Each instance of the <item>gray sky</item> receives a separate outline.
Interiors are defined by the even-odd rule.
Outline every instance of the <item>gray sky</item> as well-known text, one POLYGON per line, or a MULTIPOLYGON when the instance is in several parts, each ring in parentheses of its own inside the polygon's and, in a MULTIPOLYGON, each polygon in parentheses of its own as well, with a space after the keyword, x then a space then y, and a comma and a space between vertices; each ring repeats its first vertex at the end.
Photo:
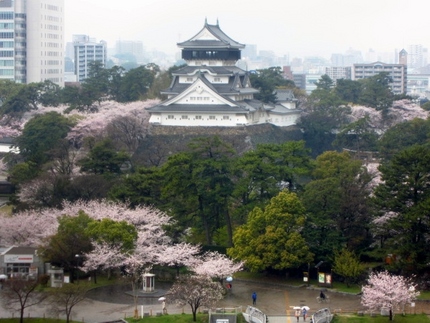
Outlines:
POLYGON ((278 55, 289 54, 290 58, 308 55, 319 55, 329 58, 329 53, 343 53, 350 48, 366 51, 371 48, 379 52, 392 52, 396 49, 408 48, 410 44, 421 44, 429 48, 430 39, 429 35, 430 25, 428 0, 243 0, 65 0, 66 41, 71 41, 72 34, 86 34, 99 40, 106 40, 109 47, 114 47, 116 40, 142 40, 146 50, 158 49, 172 54, 177 51, 176 43, 191 38, 203 27, 206 17, 209 24, 215 24, 218 18, 221 29, 232 38, 240 43, 257 45, 258 50, 272 50, 278 55))

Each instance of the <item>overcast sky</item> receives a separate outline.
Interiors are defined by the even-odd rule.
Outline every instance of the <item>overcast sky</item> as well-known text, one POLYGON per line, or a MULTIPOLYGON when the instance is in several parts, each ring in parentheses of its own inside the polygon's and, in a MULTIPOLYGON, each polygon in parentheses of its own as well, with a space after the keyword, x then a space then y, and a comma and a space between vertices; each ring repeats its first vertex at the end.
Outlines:
POLYGON ((290 58, 308 55, 319 55, 329 58, 330 53, 343 53, 350 48, 362 50, 363 54, 370 48, 380 52, 392 52, 396 49, 408 48, 412 44, 421 44, 429 48, 430 17, 428 0, 246 0, 65 0, 66 41, 71 41, 73 34, 84 34, 99 40, 107 40, 109 48, 114 47, 116 40, 142 40, 146 50, 156 49, 170 53, 178 51, 176 43, 191 38, 203 27, 206 17, 209 24, 216 24, 217 19, 222 30, 233 39, 244 44, 256 44, 258 50, 272 50, 278 55, 289 54, 290 58))

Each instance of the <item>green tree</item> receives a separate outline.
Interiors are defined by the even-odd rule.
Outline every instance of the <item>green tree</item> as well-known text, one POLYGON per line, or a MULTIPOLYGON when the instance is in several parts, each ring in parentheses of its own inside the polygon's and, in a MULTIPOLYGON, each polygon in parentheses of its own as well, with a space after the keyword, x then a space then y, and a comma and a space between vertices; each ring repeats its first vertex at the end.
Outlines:
POLYGON ((245 266, 254 272, 268 269, 283 270, 294 268, 311 261, 313 256, 308 247, 301 233, 305 222, 305 210, 295 193, 285 191, 272 198, 264 210, 256 208, 249 214, 247 223, 237 228, 234 234, 234 247, 228 249, 228 253, 232 258, 241 260, 245 262, 245 266))
POLYGON ((367 116, 362 118, 343 127, 340 132, 336 134, 336 138, 333 145, 341 149, 345 148, 354 151, 358 153, 362 151, 375 151, 377 148, 377 141, 379 137, 378 135, 371 125, 369 117, 367 116))
POLYGON ((377 234, 384 252, 398 255, 395 265, 406 271, 419 270, 428 266, 430 248, 427 242, 430 231, 430 148, 423 145, 414 145, 396 154, 390 161, 382 164, 379 168, 382 174, 382 183, 375 189, 375 203, 380 217, 376 229, 385 234, 377 234))
POLYGON ((308 211, 308 223, 303 233, 312 250, 319 258, 331 258, 334 250, 339 250, 346 246, 351 250, 361 252, 370 246, 371 238, 369 230, 371 213, 369 204, 369 183, 371 178, 359 160, 353 160, 347 152, 341 153, 330 151, 321 155, 316 159, 315 168, 312 175, 313 180, 306 185, 302 200, 308 211))
POLYGON ((161 173, 161 169, 157 167, 152 167, 148 168, 144 167, 138 167, 134 173, 128 174, 124 177, 122 177, 120 182, 113 186, 109 193, 109 198, 126 203, 128 203, 133 207, 140 205, 144 205, 148 206, 153 205, 159 208, 163 208, 163 204, 160 204, 163 178, 161 173))
POLYGON ((311 94, 307 103, 307 107, 304 114, 298 124, 304 131, 304 139, 308 147, 312 150, 313 156, 317 156, 325 151, 332 150, 333 148, 332 144, 339 129, 349 122, 348 116, 351 112, 350 108, 344 104, 334 89, 334 83, 328 75, 323 75, 320 80, 316 83, 317 87, 311 94))
POLYGON ((361 95, 362 89, 362 84, 358 81, 351 80, 347 79, 340 79, 336 81, 335 91, 337 95, 343 102, 348 103, 358 103, 361 95))
POLYGON ((267 103, 276 101, 276 96, 273 91, 277 88, 283 87, 294 88, 295 86, 293 81, 283 78, 282 73, 281 67, 272 67, 265 69, 260 69, 253 73, 250 74, 250 79, 252 86, 259 90, 259 93, 255 94, 255 98, 262 101, 267 103))
POLYGON ((147 65, 138 67, 130 70, 124 75, 121 88, 122 94, 122 98, 123 102, 130 102, 135 101, 142 100, 152 85, 154 81, 155 77, 159 71, 159 67, 154 64, 149 64, 147 65))
POLYGON ((135 226, 127 223, 126 221, 116 221, 106 218, 105 218, 100 221, 93 221, 89 223, 86 229, 86 233, 95 241, 98 243, 103 243, 109 246, 114 247, 120 247, 121 251, 125 253, 130 251, 134 249, 137 236, 137 232, 135 226))
POLYGON ((334 263, 332 269, 333 272, 340 276, 344 278, 346 283, 348 287, 358 279, 360 275, 364 272, 364 267, 360 262, 357 256, 352 252, 345 248, 338 252, 335 253, 334 263))
POLYGON ((308 175, 311 169, 310 151, 305 146, 305 141, 291 141, 280 144, 258 144, 255 150, 248 151, 238 158, 235 164, 235 175, 237 179, 235 185, 234 196, 240 201, 236 213, 241 218, 245 218, 248 213, 256 206, 263 207, 270 199, 278 194, 282 187, 287 188, 293 191, 301 188, 299 178, 303 176, 308 175))
POLYGON ((175 218, 182 224, 194 227, 204 234, 203 240, 210 246, 213 241, 213 234, 221 227, 226 227, 228 239, 227 244, 231 244, 232 226, 229 208, 230 198, 233 188, 231 169, 231 159, 236 155, 231 146, 222 141, 219 136, 204 138, 199 138, 190 143, 189 150, 170 157, 161 170, 165 181, 162 192, 162 198, 168 201, 168 207, 173 213, 175 218))
POLYGON ((385 116, 389 108, 393 104, 394 96, 390 88, 390 83, 393 81, 387 72, 382 72, 369 78, 361 79, 360 81, 362 84, 362 89, 361 94, 359 98, 359 103, 369 107, 375 108, 377 110, 381 110, 385 116))
POLYGON ((129 160, 129 155, 124 152, 118 152, 115 148, 111 140, 106 139, 94 144, 87 156, 81 159, 78 163, 81 167, 81 171, 96 174, 108 175, 119 174, 121 173, 121 166, 129 160))
POLYGON ((20 151, 21 156, 28 162, 31 162, 38 166, 42 165, 48 161, 48 157, 47 153, 60 145, 73 125, 73 122, 67 118, 56 112, 49 112, 44 114, 38 115, 28 121, 25 125, 22 133, 16 140, 16 144, 20 151))
POLYGON ((381 155, 381 157, 388 161, 395 155, 401 151, 415 144, 424 145, 428 144, 430 133, 430 120, 419 119, 417 118, 409 121, 402 122, 390 128, 383 134, 378 143, 378 149, 381 155))
POLYGON ((65 215, 59 218, 58 219, 59 225, 56 233, 52 236, 47 238, 46 245, 40 248, 40 253, 45 261, 47 261, 64 268, 65 271, 71 273, 71 280, 73 283, 76 271, 79 264, 79 259, 75 255, 81 255, 85 253, 89 253, 92 249, 91 238, 87 232, 88 225, 93 221, 89 216, 82 211, 80 211, 77 216, 71 216, 65 215))

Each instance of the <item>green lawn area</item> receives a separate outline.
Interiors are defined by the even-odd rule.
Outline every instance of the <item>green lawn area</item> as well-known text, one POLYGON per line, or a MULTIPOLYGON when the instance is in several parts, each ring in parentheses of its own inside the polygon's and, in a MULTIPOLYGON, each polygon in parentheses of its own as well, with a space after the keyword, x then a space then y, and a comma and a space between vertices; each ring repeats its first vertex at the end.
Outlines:
MULTIPOLYGON (((24 322, 27 323, 63 323, 67 321, 65 320, 58 319, 40 318, 24 318, 24 322)), ((18 318, 9 318, 7 319, 0 319, 0 322, 3 323, 17 323, 21 320, 18 318)), ((80 321, 69 321, 72 323, 83 323, 80 321)))

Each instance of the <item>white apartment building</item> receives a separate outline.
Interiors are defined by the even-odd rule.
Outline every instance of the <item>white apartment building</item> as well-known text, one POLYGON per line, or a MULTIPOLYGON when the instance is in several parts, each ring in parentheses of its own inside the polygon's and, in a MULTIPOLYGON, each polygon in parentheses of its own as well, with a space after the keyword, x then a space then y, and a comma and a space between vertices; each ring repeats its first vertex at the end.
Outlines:
POLYGON ((64 85, 63 67, 64 63, 63 57, 64 47, 64 0, 0 0, 0 79, 7 79, 22 83, 40 82, 49 80, 61 86, 64 85))
POLYGON ((96 61, 100 61, 104 67, 107 59, 107 46, 106 42, 102 41, 98 43, 93 39, 88 36, 84 35, 73 35, 74 58, 76 81, 81 82, 87 78, 89 74, 90 70, 90 63, 96 61))
POLYGON ((352 71, 352 79, 355 80, 367 78, 371 77, 382 72, 386 72, 392 78, 392 82, 390 85, 391 89, 394 94, 407 94, 407 66, 403 64, 387 64, 380 62, 375 62, 368 64, 354 64, 352 71))

